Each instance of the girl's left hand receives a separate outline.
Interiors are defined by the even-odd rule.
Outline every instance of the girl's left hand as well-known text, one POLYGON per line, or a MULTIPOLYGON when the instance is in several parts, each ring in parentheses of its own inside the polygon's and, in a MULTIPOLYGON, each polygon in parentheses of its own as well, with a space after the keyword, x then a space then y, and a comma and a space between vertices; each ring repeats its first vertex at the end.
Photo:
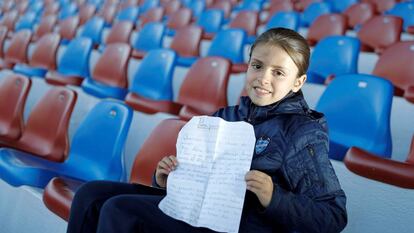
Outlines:
POLYGON ((270 203, 272 198, 273 190, 274 187, 273 182, 270 176, 265 173, 256 170, 252 170, 248 172, 247 173, 245 177, 245 178, 247 186, 247 190, 249 190, 255 193, 263 207, 267 207, 270 203))

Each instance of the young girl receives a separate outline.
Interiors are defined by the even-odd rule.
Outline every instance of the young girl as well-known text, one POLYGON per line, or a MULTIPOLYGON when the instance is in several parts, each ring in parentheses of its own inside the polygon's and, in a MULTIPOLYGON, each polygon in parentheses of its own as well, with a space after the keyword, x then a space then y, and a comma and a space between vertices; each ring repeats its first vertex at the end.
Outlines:
MULTIPOLYGON (((229 121, 246 121, 253 125, 256 137, 256 146, 250 170, 246 175, 247 192, 243 209, 239 232, 340 232, 347 224, 346 199, 328 157, 328 138, 325 119, 322 114, 309 109, 300 90, 306 80, 306 72, 309 64, 310 50, 305 39, 294 31, 282 28, 273 28, 260 35, 251 48, 249 64, 245 89, 249 97, 242 97, 239 105, 220 109, 213 115, 229 121)), ((132 184, 103 181, 95 181, 83 185, 76 194, 72 206, 68 229, 68 233, 81 232, 105 232, 118 233, 141 232, 214 232, 209 229, 195 227, 165 215, 157 206, 164 195, 148 195, 152 190, 143 190, 132 184)), ((153 184, 165 189, 169 172, 175 169, 179 163, 175 156, 166 156, 158 163, 153 184)))

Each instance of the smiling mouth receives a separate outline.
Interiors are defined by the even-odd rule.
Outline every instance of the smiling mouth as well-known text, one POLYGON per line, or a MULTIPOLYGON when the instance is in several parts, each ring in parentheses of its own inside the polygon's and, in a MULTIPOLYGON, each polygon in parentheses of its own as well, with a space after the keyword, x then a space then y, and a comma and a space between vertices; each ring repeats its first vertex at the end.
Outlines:
POLYGON ((263 88, 259 87, 255 86, 257 87, 253 87, 256 93, 256 94, 260 95, 264 95, 271 94, 271 91, 267 90, 263 88))

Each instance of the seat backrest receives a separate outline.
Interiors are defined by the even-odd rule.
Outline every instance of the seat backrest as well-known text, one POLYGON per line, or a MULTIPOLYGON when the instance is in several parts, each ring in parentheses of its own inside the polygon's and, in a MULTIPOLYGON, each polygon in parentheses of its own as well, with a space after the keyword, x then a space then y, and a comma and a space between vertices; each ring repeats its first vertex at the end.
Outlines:
POLYGON ((18 148, 33 154, 52 161, 61 162, 65 160, 69 150, 69 144, 68 133, 69 121, 76 102, 76 92, 72 90, 62 87, 54 87, 45 94, 31 111, 27 121, 25 129, 21 137, 18 142, 18 148))
POLYGON ((206 2, 203 0, 193 0, 186 6, 189 7, 191 9, 192 13, 193 20, 201 16, 200 15, 205 11, 206 6, 206 2))
POLYGON ((152 177, 158 163, 164 156, 171 155, 176 155, 176 143, 179 131, 185 125, 186 121, 175 119, 166 119, 159 123, 159 125, 153 130, 148 138, 147 138, 137 154, 132 167, 130 179, 130 183, 138 183, 148 185, 152 185, 152 177))
POLYGON ((80 5, 79 14, 80 23, 78 24, 82 25, 86 23, 95 13, 96 10, 96 6, 92 4, 85 4, 81 6, 80 5))
POLYGON ((131 53, 131 48, 129 44, 121 43, 112 43, 107 46, 101 56, 97 62, 95 66, 92 74, 92 78, 97 81, 106 85, 124 88, 128 88, 128 81, 127 74, 129 58, 131 53))
MULTIPOLYGON (((393 95, 393 87, 390 81, 375 76, 359 74, 338 76, 329 84, 317 103, 316 110, 325 114, 328 124, 330 141, 348 147, 355 146, 379 155, 390 157, 392 150, 392 146, 390 128, 390 118, 393 95)), ((346 150, 339 156, 335 145, 331 143, 330 150, 330 155, 344 157, 346 150)))
POLYGON ((116 14, 115 20, 120 21, 124 21, 136 22, 140 13, 140 9, 137 7, 128 7, 123 9, 116 14))
POLYGON ((16 141, 21 135, 23 128, 24 128, 23 115, 24 108, 31 84, 30 79, 24 76, 16 74, 12 74, 7 76, 0 79, 0 110, 0 141, 16 141))
POLYGON ((220 10, 224 13, 224 17, 225 19, 229 19, 230 17, 232 6, 230 2, 231 1, 215 1, 210 7, 209 5, 209 9, 216 9, 220 10))
POLYGON ((51 15, 55 15, 57 18, 57 16, 59 9, 59 2, 50 2, 47 4, 45 4, 45 6, 43 10, 42 17, 48 16, 51 15))
POLYGON ((101 43, 101 39, 104 26, 104 22, 103 18, 96 16, 87 21, 83 27, 83 29, 80 35, 80 36, 85 37, 91 38, 93 43, 95 44, 99 44, 101 43))
POLYGON ((202 27, 204 32, 210 33, 214 33, 218 32, 221 28, 222 24, 223 24, 224 14, 221 10, 214 9, 210 9, 201 13, 200 17, 197 20, 197 21, 196 25, 202 27))
POLYGON ((328 36, 320 41, 315 47, 311 55, 310 63, 308 71, 313 72, 321 76, 326 77, 330 75, 336 75, 357 73, 359 52, 360 48, 360 43, 358 39, 352 37, 344 36, 328 36))
POLYGON ((105 4, 99 11, 97 14, 97 16, 102 17, 104 20, 106 24, 110 25, 113 21, 115 17, 116 11, 117 8, 115 4, 105 4))
POLYGON ((172 100, 173 96, 172 79, 176 61, 176 56, 175 52, 169 49, 156 49, 148 52, 145 56, 136 72, 133 77, 133 81, 130 87, 130 91, 138 94, 146 98, 154 100, 172 100))
POLYGON ((360 1, 356 0, 331 0, 330 2, 332 7, 332 11, 334 12, 341 13, 343 12, 352 5, 357 3, 360 1))
POLYGON ((13 64, 18 63, 28 63, 28 59, 27 52, 28 54, 28 49, 32 35, 32 34, 31 30, 25 29, 15 33, 12 38, 9 46, 6 51, 5 56, 5 60, 13 64))
POLYGON ((177 30, 171 42, 170 47, 172 49, 177 52, 180 56, 185 57, 194 57, 199 56, 199 53, 200 47, 203 31, 201 27, 195 26, 186 26, 188 27, 181 28, 177 30))
POLYGON ((386 48, 395 43, 399 41, 402 31, 402 18, 396 16, 384 15, 380 15, 372 18, 363 24, 357 34, 358 38, 360 39, 363 44, 368 46, 378 53, 380 53, 386 48))
POLYGON ((394 6, 397 1, 395 0, 369 0, 369 2, 371 2, 375 5, 376 11, 377 13, 381 14, 389 10, 394 6))
MULTIPOLYGON (((292 1, 286 1, 274 0, 270 2, 269 11, 269 16, 273 16, 276 14, 284 12, 295 12, 294 9, 294 5, 292 1)), ((298 13, 297 11, 296 13, 298 13)))
POLYGON ((280 12, 273 14, 265 26, 266 30, 273 28, 281 27, 290 29, 296 31, 298 31, 300 23, 300 14, 294 11, 290 11, 288 12, 280 12))
POLYGON ((102 100, 93 107, 79 126, 73 137, 70 154, 68 158, 62 166, 62 173, 71 177, 86 181, 93 180, 125 180, 125 171, 123 161, 124 146, 133 116, 133 112, 131 108, 120 102, 112 100, 102 100))
POLYGON ((48 70, 56 70, 57 53, 60 42, 60 35, 55 33, 44 34, 36 43, 31 56, 29 60, 29 64, 30 66, 42 68, 48 70))
POLYGON ((164 36, 165 31, 165 27, 162 23, 156 22, 150 22, 152 23, 147 23, 142 29, 139 34, 133 45, 133 48, 140 51, 149 51, 153 49, 155 49, 162 48, 162 44, 164 36))
POLYGON ((4 50, 4 44, 7 37, 8 31, 7 27, 4 26, 0 26, 0 58, 4 58, 4 53, 3 48, 4 50))
POLYGON ((105 42, 106 44, 115 43, 129 43, 129 42, 133 27, 133 23, 129 21, 118 21, 112 26, 110 31, 107 37, 105 42))
POLYGON ((178 0, 171 0, 169 1, 164 5, 165 15, 169 17, 170 15, 179 10, 181 6, 181 2, 178 0))
POLYGON ((396 92, 393 94, 397 95, 402 96, 404 90, 411 86, 414 86, 414 80, 413 76, 414 72, 414 67, 412 62, 414 61, 414 41, 402 41, 394 44, 387 48, 380 56, 376 64, 372 73, 375 75, 385 78, 391 81, 397 88, 396 92))
POLYGON ((92 51, 92 40, 89 38, 80 37, 76 37, 69 43, 67 47, 58 64, 58 72, 64 75, 72 75, 84 77, 89 77, 89 61, 90 55, 92 51))
POLYGON ((308 27, 309 26, 321 15, 331 13, 331 8, 328 2, 313 2, 303 11, 303 15, 301 22, 302 26, 308 27))
POLYGON ((0 25, 6 26, 9 31, 14 31, 15 25, 19 15, 18 16, 18 12, 15 10, 10 10, 12 11, 5 12, 1 19, 0 25))
POLYGON ((54 15, 43 16, 39 24, 34 33, 34 37, 37 38, 39 38, 48 33, 52 32, 54 27, 55 27, 57 21, 57 17, 58 16, 54 15))
POLYGON ((231 66, 231 62, 225 58, 219 57, 204 57, 198 59, 191 67, 186 75, 179 92, 178 98, 177 102, 184 105, 197 109, 202 113, 206 114, 210 114, 219 109, 220 108, 227 106, 227 89, 231 66))
POLYGON ((354 28, 363 24, 375 15, 375 8, 373 4, 368 2, 360 2, 352 5, 343 12, 344 15, 347 16, 348 22, 348 24, 350 28, 354 28))
POLYGON ((385 12, 386 14, 398 16, 402 18, 403 20, 403 27, 404 31, 407 31, 408 27, 414 25, 414 17, 412 17, 414 6, 414 2, 410 1, 412 2, 400 2, 395 4, 393 8, 385 12))
POLYGON ((247 34, 244 30, 240 29, 225 29, 220 31, 219 31, 213 39, 210 46, 208 51, 207 56, 220 56, 226 58, 230 60, 234 63, 244 63, 244 47, 246 43, 247 39, 247 34))
POLYGON ((76 3, 72 2, 67 2, 69 3, 60 5, 60 9, 58 15, 59 20, 63 20, 73 16, 77 14, 78 10, 76 3))
POLYGON ((245 30, 249 36, 255 36, 256 34, 257 29, 259 21, 259 15, 257 11, 247 11, 243 10, 238 13, 237 14, 233 20, 229 23, 229 28, 239 28, 245 30))
POLYGON ((161 1, 158 0, 145 0, 141 2, 140 7, 140 11, 143 13, 145 13, 151 9, 156 7, 159 6, 159 2, 161 1))
POLYGON ((170 15, 167 21, 167 24, 166 24, 169 29, 178 29, 186 26, 190 24, 192 16, 192 12, 190 9, 186 8, 180 8, 180 9, 170 15))
POLYGON ((16 32, 21 30, 26 29, 32 30, 33 27, 35 23, 36 18, 36 14, 33 12, 27 12, 19 18, 15 25, 14 31, 16 32))
POLYGON ((140 25, 141 27, 145 25, 150 22, 161 22, 164 14, 164 8, 160 7, 155 7, 150 9, 141 17, 140 18, 140 25))
POLYGON ((77 16, 71 16, 73 17, 69 17, 63 20, 58 23, 58 28, 57 32, 61 35, 61 38, 67 40, 71 40, 75 37, 77 29, 79 25, 79 17, 77 16))
POLYGON ((341 14, 325 14, 318 17, 310 26, 308 30, 307 38, 310 45, 314 45, 320 40, 327 36, 336 35, 344 35, 346 31, 347 27, 346 17, 341 14))

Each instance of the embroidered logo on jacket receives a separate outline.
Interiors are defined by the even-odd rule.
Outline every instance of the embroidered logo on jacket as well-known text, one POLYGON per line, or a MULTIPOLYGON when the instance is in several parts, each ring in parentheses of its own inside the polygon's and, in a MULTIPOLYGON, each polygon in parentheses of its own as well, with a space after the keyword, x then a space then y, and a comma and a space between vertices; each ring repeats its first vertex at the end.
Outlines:
POLYGON ((262 153, 267 147, 270 141, 270 138, 266 137, 260 137, 256 142, 255 149, 255 153, 258 154, 262 153))

